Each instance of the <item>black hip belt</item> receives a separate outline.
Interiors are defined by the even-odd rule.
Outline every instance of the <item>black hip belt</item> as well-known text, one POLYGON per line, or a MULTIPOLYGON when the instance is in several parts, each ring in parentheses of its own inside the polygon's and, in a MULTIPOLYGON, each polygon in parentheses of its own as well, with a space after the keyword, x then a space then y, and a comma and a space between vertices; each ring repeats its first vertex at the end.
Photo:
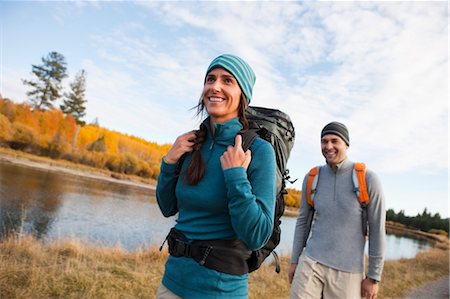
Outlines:
MULTIPOLYGON (((198 240, 190 241, 179 231, 174 228, 172 228, 166 238, 169 246, 169 254, 176 257, 188 257, 193 259, 205 267, 224 273, 236 275, 242 275, 249 272, 247 261, 251 254, 252 253, 242 241, 236 239, 230 240, 217 239, 215 240, 198 240)), ((160 249, 162 251, 162 245, 160 249)))

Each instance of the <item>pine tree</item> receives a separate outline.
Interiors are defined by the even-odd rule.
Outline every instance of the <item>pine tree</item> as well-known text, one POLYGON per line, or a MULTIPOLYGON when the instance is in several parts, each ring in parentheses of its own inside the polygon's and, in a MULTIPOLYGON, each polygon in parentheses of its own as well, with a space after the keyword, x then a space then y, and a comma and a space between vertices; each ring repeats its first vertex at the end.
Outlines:
POLYGON ((85 105, 87 101, 85 98, 86 84, 86 74, 84 70, 80 70, 82 71, 78 72, 74 80, 70 85, 71 91, 65 94, 66 99, 64 99, 64 103, 60 107, 63 112, 67 114, 72 114, 76 121, 78 125, 83 125, 86 123, 81 120, 85 115, 86 106, 85 105))
POLYGON ((32 90, 26 93, 30 97, 30 101, 34 109, 41 109, 50 108, 53 106, 53 102, 61 97, 61 91, 62 89, 61 82, 67 75, 66 70, 67 70, 65 58, 63 55, 57 52, 50 52, 46 57, 42 57, 42 65, 32 65, 32 73, 36 76, 36 80, 22 80, 24 84, 31 86, 32 90))

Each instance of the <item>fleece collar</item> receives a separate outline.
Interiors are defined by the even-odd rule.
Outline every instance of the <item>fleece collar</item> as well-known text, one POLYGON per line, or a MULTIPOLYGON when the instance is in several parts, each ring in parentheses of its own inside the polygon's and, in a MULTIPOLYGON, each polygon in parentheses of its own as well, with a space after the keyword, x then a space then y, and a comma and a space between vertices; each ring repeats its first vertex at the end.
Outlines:
POLYGON ((239 121, 238 117, 233 118, 223 123, 214 123, 214 136, 212 133, 210 126, 210 118, 208 117, 202 124, 206 126, 208 133, 208 137, 213 139, 217 143, 224 143, 229 144, 230 139, 234 139, 238 133, 243 127, 239 121))

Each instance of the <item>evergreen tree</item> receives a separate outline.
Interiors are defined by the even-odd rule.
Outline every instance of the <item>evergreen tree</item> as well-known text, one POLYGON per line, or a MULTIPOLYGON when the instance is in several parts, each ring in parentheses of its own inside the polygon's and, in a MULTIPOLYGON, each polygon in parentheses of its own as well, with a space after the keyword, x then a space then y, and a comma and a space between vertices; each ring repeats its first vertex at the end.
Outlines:
POLYGON ((22 80, 24 84, 31 86, 33 89, 26 93, 30 98, 31 103, 34 109, 40 109, 51 108, 54 101, 61 97, 61 91, 62 89, 61 82, 66 76, 67 64, 63 55, 57 52, 50 52, 46 57, 42 57, 42 65, 32 65, 32 73, 36 76, 36 80, 22 80))
POLYGON ((76 74, 75 81, 70 84, 71 91, 65 94, 66 99, 64 99, 64 103, 60 107, 63 112, 67 114, 70 113, 75 119, 78 125, 83 125, 86 123, 81 120, 85 115, 86 106, 85 105, 87 101, 85 98, 86 84, 86 74, 84 70, 82 70, 76 74))

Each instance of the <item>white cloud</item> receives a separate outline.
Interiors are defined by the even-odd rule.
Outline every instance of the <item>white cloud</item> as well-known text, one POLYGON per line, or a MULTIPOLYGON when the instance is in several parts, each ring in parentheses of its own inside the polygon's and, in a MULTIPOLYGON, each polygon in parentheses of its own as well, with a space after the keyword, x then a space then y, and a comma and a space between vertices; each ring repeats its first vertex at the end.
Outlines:
MULTIPOLYGON (((196 104, 201 92, 205 69, 212 58, 226 52, 237 54, 249 62, 257 76, 252 104, 277 108, 289 113, 297 130, 296 144, 289 163, 292 172, 301 178, 311 165, 322 163, 319 145, 320 130, 329 121, 337 120, 346 123, 350 129, 351 144, 350 155, 352 159, 365 161, 371 168, 383 173, 443 173, 448 167, 448 99, 448 30, 447 7, 445 2, 178 2, 152 2, 142 1, 130 21, 117 20, 108 30, 90 31, 89 46, 93 55, 82 65, 87 71, 88 120, 97 115, 101 125, 158 142, 172 142, 177 135, 198 125, 190 108, 196 104)), ((12 82, 20 75, 5 72, 2 83, 6 95, 24 93, 12 82)), ((93 7, 100 13, 108 6, 116 12, 134 3, 109 3, 93 7)), ((91 8, 81 6, 77 12, 91 8)))
POLYGON ((226 3, 209 3, 194 5, 166 4, 158 6, 160 15, 166 24, 180 28, 193 26, 209 38, 208 46, 214 51, 231 48, 239 55, 246 58, 258 74, 253 104, 276 107, 288 111, 298 128, 297 143, 304 143, 311 148, 315 148, 319 138, 310 132, 318 132, 328 121, 339 120, 351 127, 352 149, 355 154, 387 172, 437 168, 446 168, 445 161, 447 113, 446 93, 448 88, 446 80, 447 42, 445 8, 442 4, 360 3, 271 3, 245 3, 238 5, 226 3), (314 68, 326 67, 323 72, 314 68))
POLYGON ((2 69, 2 77, 1 88, 0 93, 3 97, 8 98, 16 102, 23 102, 27 99, 26 97, 27 87, 22 84, 22 79, 29 79, 28 77, 24 77, 23 74, 27 72, 15 70, 2 69))

